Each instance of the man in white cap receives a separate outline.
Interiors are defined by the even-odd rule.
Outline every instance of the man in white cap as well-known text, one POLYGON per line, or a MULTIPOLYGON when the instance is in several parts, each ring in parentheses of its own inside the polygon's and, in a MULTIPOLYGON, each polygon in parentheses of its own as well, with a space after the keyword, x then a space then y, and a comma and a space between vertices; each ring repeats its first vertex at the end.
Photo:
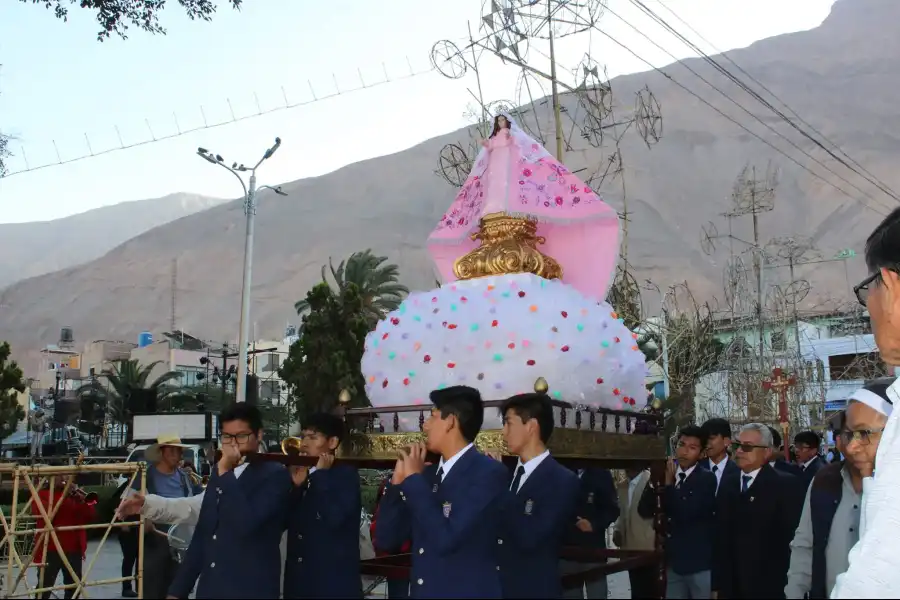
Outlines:
MULTIPOLYGON (((900 537, 900 424, 896 415, 882 404, 881 408, 891 415, 880 414, 864 401, 856 401, 848 409, 848 427, 859 432, 859 443, 863 445, 877 444, 871 478, 864 479, 860 539, 851 551, 849 568, 836 582, 830 598, 900 598, 900 569, 896 567, 897 541, 900 537), (868 408, 886 420, 882 426, 873 422, 863 426, 850 414, 855 405, 868 408)), ((900 366, 900 207, 891 212, 866 240, 865 259, 870 274, 853 289, 860 303, 868 308, 876 343, 882 360, 891 367, 900 366)), ((900 400, 900 384, 896 381, 886 388, 884 397, 891 407, 900 400)))

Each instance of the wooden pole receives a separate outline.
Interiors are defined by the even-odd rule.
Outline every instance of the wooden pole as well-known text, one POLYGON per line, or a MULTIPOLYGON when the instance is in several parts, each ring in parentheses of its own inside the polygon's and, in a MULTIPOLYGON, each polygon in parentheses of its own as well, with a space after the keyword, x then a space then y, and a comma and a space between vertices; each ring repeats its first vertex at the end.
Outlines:
POLYGON ((16 509, 19 489, 19 478, 16 472, 13 479, 12 513, 10 521, 11 534, 9 537, 9 561, 7 567, 7 575, 6 580, 8 587, 13 582, 13 564, 12 557, 16 551, 15 548, 15 534, 17 522, 17 513, 16 509))

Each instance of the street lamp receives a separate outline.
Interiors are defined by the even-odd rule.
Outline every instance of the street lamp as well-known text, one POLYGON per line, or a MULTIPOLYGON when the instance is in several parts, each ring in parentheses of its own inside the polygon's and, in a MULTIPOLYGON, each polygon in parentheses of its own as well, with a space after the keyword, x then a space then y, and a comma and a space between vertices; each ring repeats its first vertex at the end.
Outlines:
POLYGON ((213 164, 220 166, 235 175, 241 184, 244 194, 244 209, 246 217, 246 225, 239 339, 239 357, 235 398, 236 402, 244 402, 246 395, 247 355, 248 349, 250 300, 254 227, 257 191, 264 189, 270 189, 279 195, 288 196, 280 187, 263 186, 257 190, 256 184, 256 171, 264 161, 272 157, 281 144, 281 138, 276 138, 275 143, 251 169, 242 164, 233 163, 231 167, 227 166, 222 156, 199 147, 197 151, 198 155, 213 164), (239 172, 250 171, 249 186, 245 185, 239 172))

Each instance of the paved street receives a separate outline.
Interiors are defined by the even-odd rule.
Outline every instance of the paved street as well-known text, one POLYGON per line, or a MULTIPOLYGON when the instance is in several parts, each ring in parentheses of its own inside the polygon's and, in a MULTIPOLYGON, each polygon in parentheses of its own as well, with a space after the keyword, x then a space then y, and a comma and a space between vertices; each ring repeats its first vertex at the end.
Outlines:
MULTIPOLYGON (((100 550, 99 554, 87 578, 89 582, 115 579, 120 577, 121 554, 117 539, 111 536, 100 550)), ((630 598, 630 590, 627 574, 623 573, 618 573, 609 577, 609 598, 618 599, 630 598)), ((121 598, 121 583, 110 584, 88 587, 83 597, 90 598, 121 598)), ((99 541, 91 541, 88 545, 87 558, 85 565, 85 569, 97 552, 99 541)), ((385 587, 382 583, 370 597, 375 598, 385 598, 385 587)), ((37 579, 36 569, 32 569, 28 580, 32 590, 36 587, 37 579)), ((16 593, 23 598, 26 591, 24 585, 20 585, 16 593)), ((1 574, 5 584, 6 574, 4 565, 1 574)), ((63 593, 59 592, 56 596, 61 598, 63 593)))

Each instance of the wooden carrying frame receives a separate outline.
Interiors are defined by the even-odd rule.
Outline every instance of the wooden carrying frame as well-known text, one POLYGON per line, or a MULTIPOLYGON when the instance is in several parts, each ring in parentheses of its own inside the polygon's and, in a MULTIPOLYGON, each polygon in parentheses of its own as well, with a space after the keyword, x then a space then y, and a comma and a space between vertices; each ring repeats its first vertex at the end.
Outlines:
POLYGON ((13 499, 7 515, 0 506, 0 524, 4 530, 0 548, 5 547, 8 561, 2 574, 2 598, 37 597, 44 592, 74 589, 74 598, 89 598, 88 587, 136 582, 138 597, 142 597, 144 520, 134 523, 122 523, 114 514, 110 522, 69 526, 54 526, 53 521, 65 497, 69 495, 75 476, 86 473, 123 474, 129 477, 129 487, 140 475, 141 493, 145 493, 144 463, 122 463, 118 464, 104 464, 56 466, 19 466, 12 464, 0 464, 0 481, 11 480, 13 499), (112 530, 125 526, 139 526, 139 539, 136 576, 122 577, 90 581, 89 576, 112 530), (81 577, 76 577, 71 564, 59 547, 58 532, 105 529, 96 551, 88 555, 81 577), (48 546, 49 539, 53 541, 64 568, 72 577, 75 583, 56 585, 55 581, 40 588, 45 565, 35 562, 48 546), (50 484, 49 506, 45 506, 38 498, 38 491, 50 484), (28 575, 31 568, 37 571, 37 588, 31 586, 28 575), (57 478, 65 478, 66 482, 59 496, 55 494, 57 478), (37 506, 38 516, 33 516, 32 505, 37 506), (36 527, 41 520, 46 524, 43 528, 36 527))
MULTIPOLYGON (((548 446, 557 461, 571 467, 599 467, 612 469, 635 468, 650 468, 652 481, 656 487, 655 549, 651 551, 565 547, 560 558, 589 564, 603 563, 584 571, 562 576, 563 588, 571 589, 613 573, 651 565, 657 566, 658 598, 665 598, 666 576, 664 555, 665 523, 663 500, 667 454, 662 431, 663 418, 654 412, 640 412, 574 407, 567 402, 553 401, 556 417, 556 425, 548 446), (613 557, 617 562, 606 562, 613 557)), ((399 450, 410 444, 424 441, 422 428, 430 407, 416 405, 385 408, 338 409, 346 421, 349 434, 338 450, 337 460, 364 469, 392 469, 397 459, 399 450), (417 414, 419 432, 400 432, 400 412, 417 414)), ((410 554, 374 558, 362 561, 361 574, 365 576, 405 578, 409 576, 410 554)), ((504 462, 515 462, 517 457, 510 456, 501 430, 483 430, 474 442, 480 450, 499 450, 504 456, 504 462)), ((270 453, 247 456, 250 461, 276 461, 287 465, 314 466, 318 459, 311 457, 270 453)), ((499 408, 504 401, 484 401, 485 409, 499 408)))

